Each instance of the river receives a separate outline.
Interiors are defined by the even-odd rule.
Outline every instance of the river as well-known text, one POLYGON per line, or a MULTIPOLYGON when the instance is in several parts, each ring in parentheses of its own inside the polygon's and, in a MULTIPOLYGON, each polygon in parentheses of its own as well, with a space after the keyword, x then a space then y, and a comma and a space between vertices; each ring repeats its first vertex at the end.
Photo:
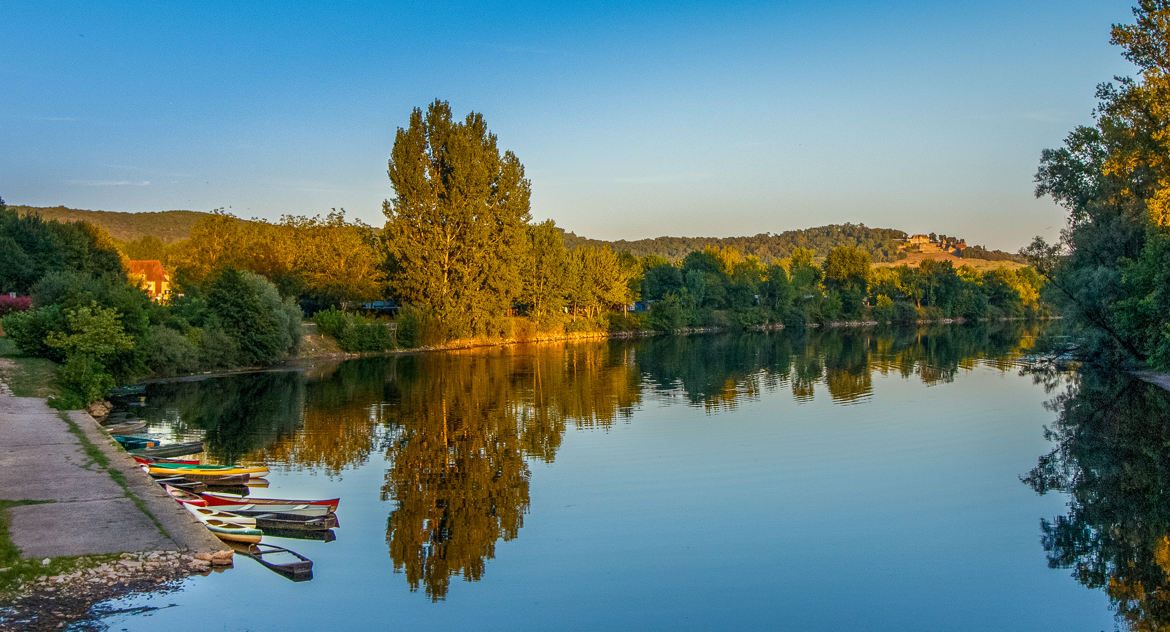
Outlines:
POLYGON ((293 583, 238 555, 234 570, 188 580, 177 589, 98 605, 96 622, 113 630, 273 630, 465 628, 482 629, 1102 630, 1164 620, 1170 610, 1158 589, 1170 583, 1170 505, 1157 495, 1170 478, 1167 393, 1115 374, 1090 379, 1034 361, 1039 326, 1009 324, 878 331, 860 329, 674 336, 389 356, 267 372, 150 384, 145 395, 120 407, 150 422, 150 432, 171 440, 204 438, 208 461, 266 463, 272 471, 258 496, 341 497, 338 527, 324 540, 266 538, 314 560, 313 580, 293 583))

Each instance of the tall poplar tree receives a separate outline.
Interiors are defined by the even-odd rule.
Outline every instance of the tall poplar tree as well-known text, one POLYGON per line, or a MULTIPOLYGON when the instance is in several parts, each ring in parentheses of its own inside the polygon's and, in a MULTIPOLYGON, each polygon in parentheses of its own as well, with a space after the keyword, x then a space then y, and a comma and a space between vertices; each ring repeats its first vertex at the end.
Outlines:
POLYGON ((496 323, 513 306, 520 291, 520 270, 527 243, 525 231, 529 218, 530 182, 525 178, 523 166, 512 152, 499 153, 496 136, 488 131, 482 115, 472 112, 461 122, 453 120, 448 102, 436 100, 424 111, 415 107, 407 127, 398 129, 387 171, 395 197, 384 203, 386 244, 388 249, 391 289, 401 301, 430 309, 452 336, 494 333, 496 323))

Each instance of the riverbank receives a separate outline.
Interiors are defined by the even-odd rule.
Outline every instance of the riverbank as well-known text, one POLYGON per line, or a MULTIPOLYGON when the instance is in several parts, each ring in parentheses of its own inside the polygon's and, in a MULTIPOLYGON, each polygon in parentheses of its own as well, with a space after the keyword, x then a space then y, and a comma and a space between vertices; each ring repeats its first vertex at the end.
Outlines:
POLYGON ((21 630, 54 629, 82 617, 93 603, 146 588, 153 588, 210 569, 210 557, 219 552, 221 561, 231 560, 221 551, 231 551, 183 511, 84 411, 55 412, 40 398, 0 396, 0 583, 0 629, 10 624, 21 630))

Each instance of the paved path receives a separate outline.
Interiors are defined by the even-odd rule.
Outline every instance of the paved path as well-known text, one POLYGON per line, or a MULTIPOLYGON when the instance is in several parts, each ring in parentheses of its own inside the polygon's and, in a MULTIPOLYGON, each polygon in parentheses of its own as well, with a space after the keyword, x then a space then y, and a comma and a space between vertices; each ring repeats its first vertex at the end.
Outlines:
POLYGON ((50 503, 11 507, 7 510, 10 537, 25 558, 164 550, 187 550, 211 552, 227 548, 164 493, 98 426, 85 411, 69 411, 68 416, 107 457, 111 468, 122 471, 130 493, 141 499, 154 519, 143 512, 104 468, 91 461, 65 421, 40 398, 20 398, 0 395, 0 500, 44 500, 50 503))

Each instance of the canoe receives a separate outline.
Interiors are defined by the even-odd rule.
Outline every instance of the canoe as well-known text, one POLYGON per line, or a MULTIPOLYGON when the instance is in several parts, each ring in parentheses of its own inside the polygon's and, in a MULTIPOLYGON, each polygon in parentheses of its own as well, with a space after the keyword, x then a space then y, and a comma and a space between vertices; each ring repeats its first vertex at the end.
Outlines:
POLYGON ((239 466, 219 465, 193 464, 163 463, 154 462, 145 464, 150 474, 156 476, 160 475, 167 476, 189 476, 193 474, 208 475, 235 475, 239 474, 246 475, 251 478, 262 478, 270 472, 267 467, 261 466, 243 467, 239 466))
MULTIPOLYGON (((208 474, 186 471, 182 473, 182 478, 203 483, 207 485, 216 486, 232 486, 243 485, 250 480, 250 475, 246 474, 208 474)), ((157 473, 152 471, 148 464, 139 466, 146 472, 157 479, 162 478, 168 478, 174 475, 174 473, 157 473)))
POLYGON ((301 515, 325 515, 336 512, 340 498, 321 500, 283 499, 244 497, 239 497, 209 492, 202 494, 209 506, 221 506, 247 504, 259 507, 262 512, 266 509, 266 513, 291 513, 301 515), (305 511, 299 510, 291 511, 287 508, 301 508, 303 507, 317 508, 311 511, 305 511), (324 511, 319 510, 324 507, 324 511))
POLYGON ((134 456, 133 458, 137 463, 142 464, 167 463, 194 465, 200 465, 200 460, 187 460, 164 458, 152 457, 134 456))
POLYGON ((253 517, 245 516, 194 505, 185 504, 186 509, 202 521, 213 519, 248 527, 257 528, 257 520, 253 517))
POLYGON ((160 444, 155 440, 148 437, 133 435, 129 435, 113 434, 112 437, 127 450, 140 450, 157 447, 160 444))
POLYGON ((168 485, 189 492, 197 493, 206 491, 208 486, 204 483, 199 481, 194 481, 180 477, 157 478, 154 481, 162 485, 168 485))
POLYGON ((170 444, 160 446, 156 442, 152 442, 152 446, 136 447, 132 448, 123 444, 132 456, 157 457, 172 457, 198 453, 203 452, 203 444, 199 441, 170 444))
POLYGON ((130 435, 134 433, 140 432, 146 429, 147 425, 146 421, 131 421, 127 422, 113 424, 102 426, 109 434, 126 435, 130 435))
POLYGON ((201 507, 206 505, 206 501, 198 494, 193 493, 180 489, 168 484, 164 484, 163 487, 166 492, 179 503, 185 505, 189 505, 201 507))
POLYGON ((257 527, 266 531, 270 529, 277 529, 295 531, 325 531, 339 526, 339 522, 335 514, 330 514, 318 517, 299 516, 294 514, 268 513, 264 514, 253 514, 256 520, 257 527))
POLYGON ((232 544, 232 548, 238 552, 257 561, 262 565, 279 574, 295 582, 312 580, 312 561, 296 552, 283 547, 267 544, 255 544, 244 547, 240 545, 232 544), (277 560, 282 557, 289 560, 284 563, 277 560))
POLYGON ((213 534, 223 540, 228 540, 238 542, 255 543, 259 543, 263 536, 263 532, 253 527, 249 527, 212 518, 208 519, 197 517, 203 525, 209 529, 213 534))

